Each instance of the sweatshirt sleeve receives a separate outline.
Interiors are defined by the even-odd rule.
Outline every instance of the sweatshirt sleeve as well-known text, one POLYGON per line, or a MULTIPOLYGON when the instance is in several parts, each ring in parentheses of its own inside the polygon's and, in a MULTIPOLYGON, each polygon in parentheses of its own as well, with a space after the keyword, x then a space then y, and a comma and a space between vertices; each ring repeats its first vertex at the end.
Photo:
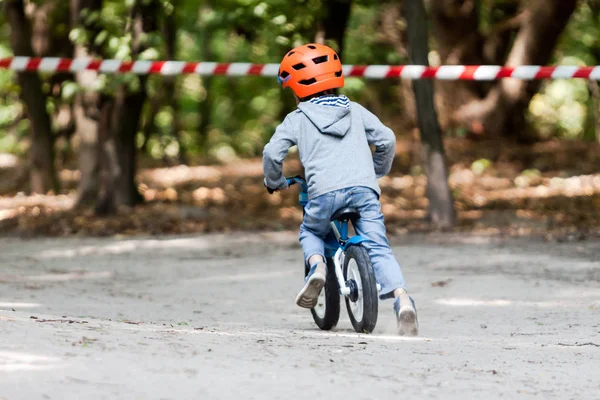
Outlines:
POLYGON ((395 136, 392 130, 386 126, 372 113, 362 106, 359 105, 364 126, 367 137, 368 143, 376 148, 373 157, 374 166, 377 178, 383 177, 390 171, 395 154, 396 140, 395 136))
POLYGON ((287 155, 289 148, 296 144, 297 142, 294 132, 293 125, 288 116, 277 128, 269 143, 264 147, 263 154, 263 169, 265 178, 264 181, 266 186, 272 189, 286 189, 288 185, 282 171, 283 161, 287 155))

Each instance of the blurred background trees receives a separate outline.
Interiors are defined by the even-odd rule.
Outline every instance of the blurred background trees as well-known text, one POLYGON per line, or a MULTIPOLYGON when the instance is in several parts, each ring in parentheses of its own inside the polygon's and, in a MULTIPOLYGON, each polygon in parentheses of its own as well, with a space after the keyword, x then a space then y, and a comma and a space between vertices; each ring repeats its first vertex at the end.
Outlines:
MULTIPOLYGON (((177 60, 230 62, 277 63, 289 48, 312 40, 327 43, 339 51, 345 64, 403 64, 427 60, 431 64, 481 64, 520 65, 527 64, 600 65, 600 0, 424 0, 426 14, 420 12, 411 23, 421 25, 420 37, 424 51, 417 58, 411 50, 410 15, 401 0, 380 1, 366 0, 194 0, 0 0, 0 58, 16 55, 113 58, 123 60, 177 60)), ((280 90, 274 78, 257 77, 141 76, 130 74, 105 75, 92 72, 51 74, 19 73, 0 69, 0 152, 27 160, 27 175, 12 176, 11 191, 67 193, 57 174, 64 169, 78 170, 76 204, 82 208, 92 207, 99 214, 112 214, 121 205, 132 206, 143 200, 136 179, 139 166, 205 165, 258 156, 281 118, 295 107, 291 94, 280 90)), ((504 80, 493 82, 425 82, 435 89, 435 123, 430 134, 443 156, 442 137, 470 140, 498 139, 528 144, 551 140, 598 142, 600 90, 596 81, 566 80, 535 82, 504 80)), ((343 93, 367 106, 394 129, 399 138, 414 139, 417 126, 425 129, 417 115, 425 103, 414 100, 411 82, 396 80, 373 81, 348 77, 343 93)), ((418 173, 420 156, 415 157, 407 173, 418 173)), ((445 180, 446 170, 437 175, 445 180)), ((445 195, 447 205, 452 195, 445 195)))

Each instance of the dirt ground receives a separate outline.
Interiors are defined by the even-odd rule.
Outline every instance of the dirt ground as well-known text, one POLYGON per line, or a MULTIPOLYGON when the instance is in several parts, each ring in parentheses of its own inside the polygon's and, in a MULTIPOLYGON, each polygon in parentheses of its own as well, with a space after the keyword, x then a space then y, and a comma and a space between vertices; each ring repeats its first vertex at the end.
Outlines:
POLYGON ((125 239, 0 239, 0 399, 228 399, 401 398, 462 399, 469 398, 598 399, 600 367, 600 240, 559 243, 530 238, 502 240, 470 235, 413 235, 391 239, 420 312, 421 334, 417 339, 396 337, 391 302, 382 302, 377 329, 373 335, 360 335, 353 332, 344 308, 337 330, 323 333, 314 326, 309 312, 296 307, 293 300, 302 280, 302 256, 293 232, 125 239))
MULTIPOLYGON (((74 165, 58 168, 62 191, 55 194, 27 195, 27 162, 15 162, 13 166, 3 168, 0 154, 0 235, 10 234, 23 237, 145 235, 225 233, 232 231, 260 231, 297 230, 302 218, 297 187, 270 197, 264 188, 261 158, 242 159, 223 164, 211 164, 197 160, 191 164, 167 166, 145 159, 140 160, 140 169, 137 177, 138 189, 146 202, 134 208, 122 207, 115 216, 95 215, 93 208, 73 208, 80 176, 74 165)), ((507 236, 541 236, 563 240, 567 236, 600 237, 600 145, 588 142, 552 141, 526 146, 502 140, 486 140, 476 141, 447 137, 445 144, 448 153, 449 181, 458 217, 457 225, 451 230, 456 233, 500 233, 507 236)), ((382 191, 381 200, 388 230, 396 235, 431 232, 433 228, 424 221, 428 204, 426 193, 427 180, 421 167, 419 141, 405 139, 397 141, 397 154, 390 174, 378 181, 382 191)), ((284 169, 287 176, 304 175, 296 152, 286 159, 284 169)))

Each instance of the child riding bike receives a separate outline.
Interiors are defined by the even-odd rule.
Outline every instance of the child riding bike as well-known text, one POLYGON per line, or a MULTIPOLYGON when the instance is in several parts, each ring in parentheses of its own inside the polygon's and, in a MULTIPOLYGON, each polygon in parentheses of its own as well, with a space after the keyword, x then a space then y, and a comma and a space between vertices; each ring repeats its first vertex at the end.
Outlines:
POLYGON ((263 153, 264 183, 270 191, 288 189, 288 184, 282 172, 282 165, 290 147, 297 145, 308 184, 309 199, 300 229, 300 239, 306 263, 311 268, 296 299, 297 306, 313 309, 326 280, 327 270, 325 259, 324 239, 329 230, 331 217, 338 210, 348 207, 356 209, 360 215, 355 224, 356 233, 367 238, 363 245, 367 249, 377 281, 381 286, 380 299, 394 298, 394 309, 398 326, 398 333, 402 335, 418 335, 417 311, 413 300, 408 294, 400 266, 394 257, 388 242, 379 197, 381 193, 377 179, 386 175, 390 170, 395 153, 395 135, 377 117, 359 104, 351 101, 345 96, 335 94, 334 90, 344 86, 344 76, 341 61, 333 49, 321 44, 307 44, 295 48, 287 53, 280 65, 278 80, 283 88, 292 88, 299 108, 289 114, 278 127, 263 153), (370 145, 375 146, 375 152, 371 153, 370 145))

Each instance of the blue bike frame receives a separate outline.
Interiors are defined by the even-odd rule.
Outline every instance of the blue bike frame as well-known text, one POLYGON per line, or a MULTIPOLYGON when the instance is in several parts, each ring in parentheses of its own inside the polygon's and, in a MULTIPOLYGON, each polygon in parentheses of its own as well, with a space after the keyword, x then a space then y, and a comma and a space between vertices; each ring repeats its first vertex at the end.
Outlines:
MULTIPOLYGON (((325 244, 325 256, 332 259, 340 247, 345 253, 350 246, 357 245, 367 240, 359 235, 348 238, 348 221, 333 221, 331 224, 331 230, 324 240, 325 244)), ((308 202, 308 186, 306 180, 299 176, 287 178, 287 182, 289 186, 296 184, 301 185, 301 190, 299 194, 299 204, 304 208, 308 202)))

